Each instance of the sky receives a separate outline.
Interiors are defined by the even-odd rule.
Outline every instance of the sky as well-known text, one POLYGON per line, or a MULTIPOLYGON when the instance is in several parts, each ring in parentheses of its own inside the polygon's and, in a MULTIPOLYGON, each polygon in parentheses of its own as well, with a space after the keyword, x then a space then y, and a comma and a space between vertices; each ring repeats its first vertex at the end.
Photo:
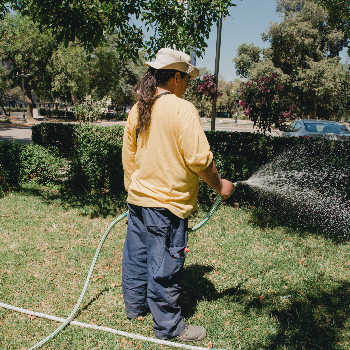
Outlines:
MULTIPOLYGON (((230 11, 230 17, 222 21, 221 47, 220 54, 219 75, 222 75, 226 81, 232 81, 239 77, 236 75, 235 66, 231 59, 236 58, 238 46, 244 43, 248 44, 252 43, 262 48, 269 47, 269 43, 261 40, 261 34, 265 32, 269 26, 271 22, 280 22, 281 18, 276 12, 276 5, 275 0, 235 0, 237 7, 232 7, 230 11)), ((211 30, 210 36, 207 42, 208 46, 205 54, 203 58, 197 58, 197 68, 206 68, 214 74, 215 66, 217 32, 217 27, 213 26, 211 30)), ((348 60, 344 50, 341 55, 343 64, 348 60)))
MULTIPOLYGON (((271 22, 278 22, 282 19, 276 14, 276 5, 275 0, 235 0, 237 7, 232 7, 230 11, 230 17, 222 21, 221 43, 220 54, 219 75, 222 75, 226 81, 232 81, 239 77, 236 75, 235 66, 231 59, 236 57, 238 46, 244 43, 248 44, 252 43, 262 48, 269 47, 269 43, 261 40, 261 34, 266 31, 271 22)), ((208 68, 213 74, 215 69, 216 44, 217 36, 217 27, 213 26, 211 30, 210 36, 207 42, 208 46, 205 54, 203 58, 197 58, 197 68, 208 68)))

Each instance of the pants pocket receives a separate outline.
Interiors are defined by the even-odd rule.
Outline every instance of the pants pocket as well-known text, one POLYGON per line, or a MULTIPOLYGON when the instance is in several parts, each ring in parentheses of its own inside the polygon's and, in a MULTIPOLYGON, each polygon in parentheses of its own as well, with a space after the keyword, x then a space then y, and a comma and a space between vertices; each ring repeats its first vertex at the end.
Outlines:
POLYGON ((185 258, 185 254, 184 247, 171 247, 170 249, 166 248, 163 258, 160 264, 158 269, 154 272, 154 280, 171 280, 171 278, 180 272, 184 264, 185 258))

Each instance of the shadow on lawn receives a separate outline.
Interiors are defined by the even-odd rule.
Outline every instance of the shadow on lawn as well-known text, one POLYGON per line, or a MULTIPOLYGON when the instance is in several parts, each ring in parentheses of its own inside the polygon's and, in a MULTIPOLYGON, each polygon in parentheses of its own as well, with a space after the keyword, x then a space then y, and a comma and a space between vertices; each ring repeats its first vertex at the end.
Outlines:
MULTIPOLYGON (((20 192, 26 195, 32 195, 43 198, 44 202, 49 205, 56 201, 58 201, 63 208, 67 209, 74 208, 79 209, 81 214, 88 216, 91 218, 101 217, 105 218, 109 216, 117 217, 123 212, 128 210, 126 203, 127 195, 126 191, 112 192, 103 191, 95 192, 77 191, 71 188, 65 187, 62 186, 60 189, 54 189, 49 187, 32 184, 34 185, 23 186, 20 190, 20 192)), ((202 211, 207 212, 210 210, 213 203, 207 205, 201 203, 200 207, 202 211)), ((198 215, 198 210, 191 215, 194 217, 198 215)))
POLYGON ((47 205, 58 201, 65 209, 75 208, 79 209, 82 215, 90 216, 90 218, 114 216, 113 217, 120 215, 120 213, 127 210, 126 203, 126 193, 113 193, 101 192, 89 193, 81 191, 75 191, 63 188, 59 189, 60 190, 35 185, 33 186, 26 186, 21 189, 21 193, 28 195, 34 195, 42 198, 47 205))
POLYGON ((314 350, 341 348, 347 347, 339 347, 342 341, 345 342, 348 338, 344 335, 343 339, 341 333, 350 316, 350 311, 349 307, 350 299, 350 284, 345 281, 340 282, 337 287, 324 289, 320 288, 320 284, 313 280, 314 284, 310 284, 310 290, 308 294, 304 295, 298 290, 290 291, 291 300, 286 302, 286 305, 274 305, 272 295, 266 298, 266 307, 263 302, 257 302, 258 298, 254 302, 247 305, 247 309, 257 309, 265 307, 269 308, 271 317, 276 321, 278 325, 276 334, 270 336, 269 342, 269 346, 258 346, 258 347, 271 350, 284 348, 287 349, 305 349, 314 350))
POLYGON ((322 235, 327 239, 331 239, 336 244, 344 243, 350 240, 350 222, 344 222, 340 224, 328 217, 322 211, 313 211, 300 205, 290 206, 286 203, 278 202, 276 201, 275 203, 261 204, 261 206, 256 208, 250 208, 251 214, 251 219, 250 223, 261 228, 285 227, 297 231, 301 236, 304 234, 309 234, 322 235))
POLYGON ((350 318, 350 283, 346 281, 330 282, 329 278, 321 275, 314 280, 306 282, 300 289, 289 289, 287 297, 276 294, 252 295, 250 291, 243 286, 250 278, 233 287, 218 293, 213 283, 204 276, 213 270, 212 266, 198 265, 192 265, 184 268, 182 280, 183 290, 179 301, 185 318, 189 318, 195 314, 198 302, 202 300, 213 301, 220 299, 225 299, 223 303, 228 302, 224 309, 229 309, 231 303, 237 303, 243 306, 243 313, 247 315, 246 322, 252 322, 251 314, 255 314, 259 317, 269 317, 276 330, 269 335, 261 329, 260 335, 255 334, 254 338, 265 338, 259 343, 254 344, 251 348, 271 350, 279 349, 322 350, 337 348, 346 337, 342 338, 341 332, 350 318))

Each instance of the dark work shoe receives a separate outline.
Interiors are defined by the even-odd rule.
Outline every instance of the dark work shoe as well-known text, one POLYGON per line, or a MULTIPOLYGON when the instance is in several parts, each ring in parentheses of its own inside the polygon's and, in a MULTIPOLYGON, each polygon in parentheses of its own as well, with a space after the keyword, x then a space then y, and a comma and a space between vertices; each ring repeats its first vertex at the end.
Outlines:
POLYGON ((205 337, 206 333, 206 329, 204 327, 200 326, 187 325, 185 329, 177 336, 173 339, 180 341, 184 341, 191 342, 198 341, 205 337))

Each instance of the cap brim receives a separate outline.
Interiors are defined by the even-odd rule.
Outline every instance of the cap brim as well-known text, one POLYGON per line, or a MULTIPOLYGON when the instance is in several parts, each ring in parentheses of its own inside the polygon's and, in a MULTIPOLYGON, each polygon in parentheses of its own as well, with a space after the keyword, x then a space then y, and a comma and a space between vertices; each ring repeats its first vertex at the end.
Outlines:
POLYGON ((199 76, 199 71, 196 67, 191 64, 187 64, 186 62, 181 61, 179 62, 174 62, 170 64, 165 64, 161 62, 145 62, 144 65, 156 69, 164 69, 164 70, 168 69, 172 69, 180 71, 189 74, 191 79, 193 79, 199 76))

